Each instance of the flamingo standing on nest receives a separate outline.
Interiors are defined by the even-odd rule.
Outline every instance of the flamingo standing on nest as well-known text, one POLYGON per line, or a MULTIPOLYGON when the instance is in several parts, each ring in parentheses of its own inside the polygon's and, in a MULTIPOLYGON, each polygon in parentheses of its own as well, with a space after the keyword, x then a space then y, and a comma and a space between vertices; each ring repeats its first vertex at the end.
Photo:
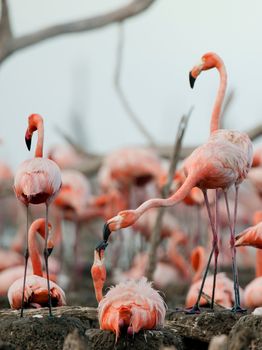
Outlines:
POLYGON ((142 329, 152 329, 163 324, 166 312, 166 308, 163 300, 157 291, 152 288, 151 283, 147 282, 146 278, 143 278, 137 281, 131 280, 121 283, 110 289, 104 297, 102 291, 106 278, 106 271, 104 263, 104 249, 100 249, 99 251, 95 250, 94 255, 94 262, 91 271, 97 300, 99 304, 98 307, 98 316, 101 329, 113 331, 116 335, 116 342, 121 332, 127 331, 128 336, 138 332, 142 329))
MULTIPOLYGON (((24 285, 24 277, 20 278, 11 285, 8 291, 8 297, 10 305, 14 309, 18 309, 22 308, 26 305, 39 308, 38 307, 49 305, 49 296, 51 296, 51 303, 56 306, 66 305, 65 295, 62 289, 58 285, 51 281, 50 282, 50 290, 46 288, 46 278, 43 277, 40 255, 36 243, 36 233, 38 233, 46 240, 46 220, 41 218, 34 221, 30 227, 28 236, 29 238, 29 253, 31 258, 33 271, 33 275, 28 275, 25 286, 24 285)), ((53 247, 53 243, 50 238, 47 243, 48 250, 52 251, 53 247)), ((51 225, 47 223, 48 229, 51 229, 51 225)))
MULTIPOLYGON (((59 168, 55 162, 49 159, 43 157, 43 151, 44 131, 43 120, 41 116, 37 114, 33 114, 28 117, 28 127, 25 136, 25 142, 29 151, 31 147, 31 141, 33 133, 37 130, 38 132, 38 137, 35 154, 35 158, 23 162, 19 167, 15 175, 14 190, 17 197, 27 208, 27 220, 26 239, 25 262, 24 285, 25 287, 27 264, 29 255, 28 246, 28 230, 29 226, 28 213, 29 204, 38 204, 45 203, 46 207, 46 229, 44 253, 47 277, 47 282, 49 294, 49 312, 52 316, 51 307, 51 301, 49 277, 48 264, 48 259, 50 252, 47 247, 48 233, 48 209, 49 205, 59 191, 61 186, 61 173, 59 168)), ((23 315, 23 304, 24 296, 23 294, 22 299, 21 318, 23 315)))
MULTIPOLYGON (((199 302, 213 253, 215 253, 214 287, 213 288, 211 308, 213 308, 218 252, 217 221, 212 218, 210 207, 207 195, 207 189, 216 189, 217 194, 219 188, 223 190, 226 203, 230 232, 230 242, 232 257, 232 263, 234 279, 235 303, 232 311, 242 311, 240 303, 238 277, 237 274, 235 240, 234 235, 237 212, 238 190, 239 184, 246 178, 252 163, 252 144, 247 134, 239 132, 219 128, 221 109, 225 94, 227 77, 225 66, 221 58, 215 53, 210 52, 202 56, 201 63, 193 68, 190 74, 190 83, 192 88, 197 77, 202 71, 215 68, 219 71, 220 77, 220 84, 213 110, 210 129, 211 133, 207 142, 195 149, 189 157, 184 161, 183 168, 186 178, 182 186, 172 195, 167 199, 159 198, 147 200, 136 209, 123 211, 108 221, 104 227, 104 240, 98 248, 104 246, 108 239, 111 232, 132 225, 145 212, 151 208, 164 206, 165 207, 173 206, 184 199, 193 187, 197 186, 202 190, 204 197, 213 234, 213 247, 210 254, 197 301, 192 310, 193 313, 200 312, 199 306, 199 302), (231 223, 230 213, 228 203, 227 190, 234 185, 236 190, 233 223, 231 223)), ((218 212, 217 201, 216 202, 216 213, 218 212)))

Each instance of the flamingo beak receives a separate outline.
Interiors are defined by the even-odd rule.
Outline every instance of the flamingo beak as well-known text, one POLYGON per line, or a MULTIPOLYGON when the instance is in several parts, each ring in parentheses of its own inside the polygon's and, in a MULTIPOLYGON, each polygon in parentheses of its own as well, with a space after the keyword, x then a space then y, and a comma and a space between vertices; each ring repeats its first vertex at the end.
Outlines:
POLYGON ((48 258, 51 254, 53 250, 53 247, 49 248, 47 248, 48 256, 48 258))
POLYGON ((189 77, 190 87, 193 89, 196 79, 197 78, 193 77, 192 73, 190 70, 189 77))
POLYGON ((25 136, 25 142, 28 149, 30 152, 31 146, 31 138, 27 138, 27 136, 25 136))
POLYGON ((109 227, 109 225, 110 224, 106 223, 103 228, 103 240, 96 246, 96 250, 99 254, 99 257, 102 250, 104 251, 108 245, 108 240, 111 233, 111 231, 109 227))
POLYGON ((111 231, 109 227, 109 225, 110 224, 106 223, 103 228, 103 239, 106 243, 107 242, 111 233, 111 231))

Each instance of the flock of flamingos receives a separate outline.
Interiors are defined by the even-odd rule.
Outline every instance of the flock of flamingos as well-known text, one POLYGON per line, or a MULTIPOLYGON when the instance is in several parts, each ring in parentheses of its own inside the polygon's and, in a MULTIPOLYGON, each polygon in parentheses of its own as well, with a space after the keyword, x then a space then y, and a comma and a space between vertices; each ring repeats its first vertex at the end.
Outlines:
MULTIPOLYGON (((249 214, 248 221, 255 225, 250 227, 239 233, 236 229, 238 213, 239 187, 247 177, 252 184, 257 196, 262 195, 262 149, 256 151, 253 158, 253 147, 248 135, 242 132, 219 128, 221 111, 226 89, 227 75, 224 63, 217 54, 210 52, 202 56, 201 62, 190 71, 190 84, 193 89, 196 80, 202 71, 216 68, 220 76, 220 83, 212 113, 210 127, 210 135, 207 141, 195 149, 175 174, 169 198, 151 198, 160 193, 159 188, 165 183, 166 173, 154 152, 146 149, 127 148, 114 152, 107 157, 99 172, 98 181, 102 190, 100 195, 91 196, 89 181, 79 171, 63 169, 71 159, 70 154, 63 157, 59 150, 50 152, 47 159, 43 157, 44 128, 42 117, 36 113, 29 116, 25 139, 28 150, 30 150, 32 137, 36 130, 38 135, 34 158, 25 161, 19 166, 14 178, 14 189, 17 199, 26 207, 26 235, 21 244, 26 241, 24 267, 13 251, 3 257, 7 264, 6 268, 0 273, 0 287, 2 296, 7 294, 11 308, 21 310, 21 318, 25 307, 48 307, 52 317, 52 307, 66 305, 65 292, 55 283, 56 277, 52 270, 52 251, 54 246, 62 244, 61 226, 58 220, 67 219, 76 223, 76 239, 74 244, 75 264, 77 264, 79 237, 78 223, 96 217, 102 217, 105 221, 102 240, 94 250, 94 260, 91 271, 98 307, 99 322, 101 329, 114 331, 117 340, 121 332, 133 335, 143 329, 153 329, 163 324, 166 312, 166 305, 162 297, 144 276, 149 256, 141 252, 135 256, 131 269, 118 275, 119 283, 103 295, 103 287, 106 280, 105 253, 111 233, 131 226, 149 240, 156 212, 153 208, 164 207, 172 207, 181 202, 199 210, 205 204, 207 211, 207 217, 210 223, 209 245, 200 245, 201 237, 195 237, 195 244, 191 253, 191 263, 196 272, 193 278, 190 277, 190 265, 179 249, 180 245, 185 250, 188 243, 188 237, 178 226, 173 216, 167 211, 161 232, 161 239, 167 238, 168 244, 160 247, 157 253, 160 257, 154 275, 154 284, 161 288, 168 283, 191 278, 192 283, 186 297, 185 312, 191 314, 202 312, 200 307, 207 303, 204 293, 210 296, 209 304, 213 310, 215 302, 235 312, 242 312, 247 308, 256 308, 258 314, 262 304, 262 211, 249 214), (246 254, 244 246, 252 246, 257 248, 257 278, 248 285, 244 291, 240 288, 236 256, 236 246, 246 254), (218 272, 218 258, 221 249, 229 257, 232 264, 233 280, 229 279, 224 273, 218 272), (45 218, 36 219, 30 224, 29 205, 36 205, 45 203, 46 213, 45 218), (223 224, 230 233, 229 241, 224 248, 219 232, 223 224), (57 214, 54 234, 49 219, 49 207, 51 203, 57 214), (43 238, 44 245, 43 261, 40 255, 37 233, 43 238), (140 190, 153 182, 155 187, 153 191, 140 190), (140 189, 134 202, 134 186, 140 189), (220 203, 224 198, 224 213, 220 203), (212 263, 213 274, 208 274, 212 263), (45 273, 42 268, 42 261, 45 266, 45 273)), ((239 216, 244 214, 239 207, 239 216)), ((246 202, 253 199, 245 197, 246 202)))

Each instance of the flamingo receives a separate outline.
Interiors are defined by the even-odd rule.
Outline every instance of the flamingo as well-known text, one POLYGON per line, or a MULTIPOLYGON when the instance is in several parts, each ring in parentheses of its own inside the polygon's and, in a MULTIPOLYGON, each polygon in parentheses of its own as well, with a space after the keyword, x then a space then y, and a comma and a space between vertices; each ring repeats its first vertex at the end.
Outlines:
MULTIPOLYGON (((50 253, 47 247, 48 233, 48 211, 49 205, 58 193, 61 186, 61 173, 59 168, 55 162, 49 159, 43 157, 44 127, 42 117, 38 114, 33 114, 28 117, 28 127, 25 136, 25 142, 29 151, 31 147, 31 141, 33 133, 37 130, 38 132, 38 138, 35 153, 35 158, 23 162, 19 167, 16 173, 14 183, 14 190, 17 197, 27 208, 26 248, 25 253, 24 287, 26 282, 26 273, 29 254, 28 247, 28 229, 29 225, 28 214, 28 210, 29 204, 36 204, 45 203, 46 207, 46 231, 44 253, 47 277, 47 282, 49 294, 49 314, 52 315, 48 263, 48 258, 50 253)), ((22 299, 21 318, 23 315, 23 306, 24 294, 22 299)), ((23 294, 24 292, 25 288, 23 288, 23 294)))
MULTIPOLYGON (((192 307, 195 303, 198 297, 200 286, 201 288, 201 282, 200 278, 205 267, 206 259, 206 255, 204 247, 198 246, 193 249, 191 256, 191 263, 196 273, 193 278, 193 283, 190 288, 187 294, 186 299, 185 306, 188 308, 192 307)), ((222 272, 217 274, 217 280, 215 294, 214 298, 215 302, 227 308, 231 308, 235 298, 233 291, 233 281, 231 280, 222 272)), ((208 296, 212 296, 213 282, 213 278, 215 278, 211 275, 206 278, 204 290, 203 290, 208 296)), ((208 304, 204 297, 201 296, 199 303, 201 306, 208 304)), ((240 289, 240 293, 243 295, 242 289, 240 289)))
POLYGON ((81 225, 82 222, 86 221, 86 222, 93 218, 101 215, 101 209, 96 207, 92 202, 91 185, 88 179, 79 171, 72 169, 68 169, 66 170, 62 170, 61 174, 62 176, 62 186, 60 191, 54 201, 55 206, 61 210, 62 210, 64 218, 73 221, 75 226, 74 249, 74 266, 75 264, 74 279, 75 279, 77 275, 79 248, 79 237, 81 225))
POLYGON ((198 299, 191 312, 200 312, 199 306, 199 302, 213 253, 215 254, 214 288, 213 288, 211 308, 213 307, 216 274, 217 268, 218 249, 217 226, 213 220, 207 195, 207 189, 216 189, 216 194, 220 188, 224 193, 230 230, 230 242, 234 280, 235 300, 235 304, 232 311, 243 311, 240 305, 239 287, 236 262, 236 257, 235 240, 234 236, 237 211, 238 189, 241 182, 246 178, 252 163, 252 144, 247 134, 236 131, 224 129, 219 129, 220 116, 222 103, 224 99, 227 79, 226 68, 221 58, 215 53, 209 52, 202 56, 201 63, 193 68, 190 74, 190 83, 192 88, 197 77, 201 72, 212 68, 216 68, 220 75, 220 84, 212 113, 210 131, 211 133, 207 142, 196 148, 183 164, 183 168, 186 178, 182 186, 172 195, 168 198, 154 198, 146 201, 140 205, 137 209, 121 211, 118 215, 107 221, 104 227, 103 236, 104 240, 97 248, 103 248, 107 241, 111 232, 134 224, 139 217, 145 212, 151 208, 163 206, 166 207, 172 206, 183 200, 193 187, 199 187, 203 193, 213 234, 213 247, 209 257, 205 273, 203 278, 198 299), (236 188, 233 221, 232 225, 228 203, 227 190, 234 185, 236 188))
POLYGON ((142 186, 153 179, 157 179, 163 171, 160 160, 152 150, 148 149, 125 147, 127 148, 122 148, 111 153, 105 160, 99 172, 98 177, 101 188, 106 191, 112 187, 119 189, 128 187, 133 184, 140 186, 142 186))
POLYGON ((157 291, 152 288, 151 283, 147 282, 146 278, 143 278, 137 281, 131 280, 121 283, 110 289, 104 297, 102 291, 106 278, 106 271, 104 263, 104 250, 94 251, 94 262, 91 271, 97 302, 98 300, 98 316, 101 329, 113 331, 116 335, 116 342, 121 332, 122 331, 126 330, 127 334, 132 335, 142 329, 152 329, 163 324, 165 318, 166 310, 165 304, 162 298, 157 291))
MULTIPOLYGON (((36 233, 39 233, 46 241, 46 226, 48 226, 48 230, 51 229, 51 225, 46 223, 45 219, 41 218, 36 220, 31 224, 28 235, 29 241, 29 253, 31 258, 33 271, 33 275, 28 275, 24 287, 24 277, 18 279, 9 287, 8 294, 8 298, 11 308, 16 309, 22 308, 26 305, 38 307, 49 305, 49 297, 51 294, 51 303, 56 306, 66 305, 66 301, 64 291, 54 282, 50 281, 50 291, 46 287, 46 278, 43 277, 40 255, 36 243, 36 233)), ((47 243, 48 248, 51 252, 53 248, 53 243, 50 238, 47 243)))
POLYGON ((262 250, 261 252, 262 246, 262 211, 254 213, 253 220, 255 224, 254 226, 248 228, 236 236, 236 240, 235 247, 246 246, 251 246, 259 249, 256 251, 256 278, 247 285, 244 292, 245 304, 248 308, 262 307, 262 250))

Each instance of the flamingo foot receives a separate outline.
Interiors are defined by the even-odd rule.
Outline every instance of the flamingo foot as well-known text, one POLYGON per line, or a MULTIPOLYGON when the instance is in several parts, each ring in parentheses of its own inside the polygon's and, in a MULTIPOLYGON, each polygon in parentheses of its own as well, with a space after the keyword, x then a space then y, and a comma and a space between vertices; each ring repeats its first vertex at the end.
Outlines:
POLYGON ((231 312, 238 313, 243 313, 247 312, 247 309, 241 308, 241 306, 239 305, 234 305, 232 309, 231 308, 231 312))
POLYGON ((198 304, 195 304, 192 308, 186 309, 185 312, 187 314, 200 314, 201 312, 201 311, 198 304))

